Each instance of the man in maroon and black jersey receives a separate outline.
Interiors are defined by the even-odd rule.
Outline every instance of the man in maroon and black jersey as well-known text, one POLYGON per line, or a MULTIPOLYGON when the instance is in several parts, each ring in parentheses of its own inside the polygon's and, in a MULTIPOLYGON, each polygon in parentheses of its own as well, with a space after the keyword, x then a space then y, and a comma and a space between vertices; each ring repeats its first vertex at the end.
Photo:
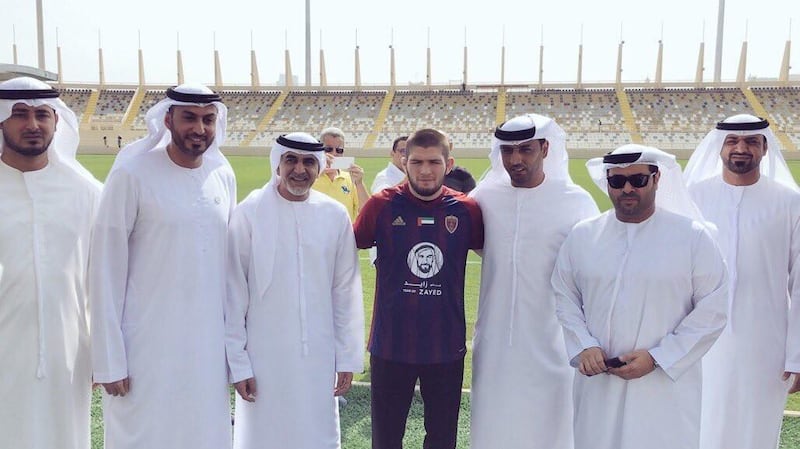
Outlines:
POLYGON ((373 320, 368 347, 371 354, 372 410, 372 445, 374 449, 401 448, 408 413, 417 379, 425 407, 425 449, 455 448, 466 345, 464 302, 465 267, 468 250, 483 248, 483 226, 481 212, 475 201, 458 192, 443 186, 444 177, 454 164, 446 136, 436 130, 424 129, 409 136, 404 164, 408 181, 396 187, 384 190, 371 197, 364 205, 355 223, 356 244, 360 248, 377 247, 378 256, 373 320))

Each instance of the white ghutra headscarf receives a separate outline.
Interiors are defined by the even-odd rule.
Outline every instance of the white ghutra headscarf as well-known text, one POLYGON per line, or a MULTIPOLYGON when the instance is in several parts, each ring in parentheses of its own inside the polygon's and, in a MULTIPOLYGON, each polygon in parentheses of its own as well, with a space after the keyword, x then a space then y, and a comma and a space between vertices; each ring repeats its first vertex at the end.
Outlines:
POLYGON ((767 120, 747 114, 739 114, 725 119, 717 124, 714 130, 708 133, 695 150, 689 160, 684 173, 684 180, 689 187, 706 179, 722 175, 722 162, 720 154, 725 138, 729 135, 744 136, 761 135, 765 137, 767 142, 767 152, 759 167, 761 176, 771 179, 790 188, 795 191, 800 191, 783 157, 778 139, 770 128, 767 120))
POLYGON ((226 138, 227 108, 222 102, 220 96, 207 87, 199 84, 183 84, 172 88, 168 88, 166 92, 167 97, 156 104, 147 111, 145 118, 146 125, 148 129, 148 135, 125 146, 118 154, 111 169, 111 173, 121 165, 132 159, 155 149, 166 146, 170 142, 171 136, 164 122, 165 117, 172 106, 198 106, 203 107, 213 104, 217 110, 216 133, 213 141, 203 155, 204 160, 218 161, 223 164, 230 165, 220 149, 226 138))
POLYGON ((568 155, 566 149, 566 133, 557 123, 550 118, 536 114, 531 113, 515 117, 505 122, 496 128, 491 144, 491 150, 489 156, 491 168, 484 176, 480 183, 494 183, 511 186, 511 180, 503 165, 500 145, 518 145, 533 140, 545 139, 548 143, 548 153, 543 163, 543 168, 546 178, 553 180, 560 179, 572 184, 568 169, 568 155))
POLYGON ((607 171, 612 168, 623 168, 638 164, 658 166, 660 177, 655 202, 658 207, 690 218, 700 222, 704 221, 701 213, 691 199, 687 189, 683 182, 681 168, 677 162, 675 156, 653 147, 635 144, 628 144, 620 147, 602 157, 590 159, 586 164, 588 170, 591 177, 600 190, 607 194, 607 171))
MULTIPOLYGON (((59 97, 59 92, 49 85, 41 81, 28 77, 18 77, 0 83, 0 122, 4 121, 10 117, 14 105, 20 103, 33 107, 48 106, 52 108, 58 117, 55 134, 47 150, 48 162, 63 164, 77 173, 85 179, 96 185, 101 186, 100 182, 76 160, 76 155, 79 143, 79 131, 78 120, 74 113, 59 97)), ((0 137, 2 137, 2 130, 0 130, 0 137)))

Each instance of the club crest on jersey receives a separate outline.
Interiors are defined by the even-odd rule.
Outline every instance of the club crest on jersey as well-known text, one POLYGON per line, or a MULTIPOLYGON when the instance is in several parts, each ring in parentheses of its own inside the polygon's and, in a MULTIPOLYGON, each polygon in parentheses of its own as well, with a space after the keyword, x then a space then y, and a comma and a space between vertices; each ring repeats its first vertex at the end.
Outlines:
POLYGON ((455 232, 458 227, 459 222, 459 218, 456 216, 452 215, 448 215, 447 217, 446 215, 444 222, 446 230, 451 234, 455 232))

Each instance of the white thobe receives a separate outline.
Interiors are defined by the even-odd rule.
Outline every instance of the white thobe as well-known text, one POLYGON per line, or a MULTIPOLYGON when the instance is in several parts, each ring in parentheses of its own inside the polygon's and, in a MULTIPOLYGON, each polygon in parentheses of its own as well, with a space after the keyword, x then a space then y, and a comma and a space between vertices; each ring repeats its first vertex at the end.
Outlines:
POLYGON ((268 448, 321 449, 340 447, 339 417, 337 403, 333 393, 337 372, 362 372, 364 360, 364 317, 360 271, 352 226, 346 210, 340 203, 323 194, 312 190, 307 201, 291 202, 279 196, 273 183, 252 194, 238 206, 232 218, 229 234, 228 299, 226 305, 226 344, 232 382, 236 382, 254 377, 258 389, 255 403, 245 402, 237 393, 234 444, 235 449, 268 448))
POLYGON ((133 159, 113 171, 106 183, 93 232, 89 274, 92 321, 92 356, 95 382, 104 384, 130 377, 130 391, 124 398, 104 395, 105 449, 223 449, 231 446, 229 398, 225 356, 223 306, 225 294, 225 252, 228 219, 235 203, 236 187, 232 169, 226 164, 207 160, 197 169, 187 169, 172 163, 164 148, 158 148, 133 159))
POLYGON ((638 379, 626 380, 614 375, 602 374, 589 377, 576 373, 574 388, 575 449, 694 449, 699 448, 702 370, 700 360, 722 331, 726 321, 727 279, 725 266, 720 251, 705 227, 685 217, 660 209, 642 223, 624 223, 616 219, 613 209, 599 217, 581 222, 569 234, 559 254, 552 280, 557 299, 556 310, 564 331, 568 354, 573 366, 578 366, 580 352, 591 347, 600 347, 607 357, 616 357, 640 349, 648 350, 659 365, 654 371, 638 379))
POLYGON ((728 264, 730 287, 729 322, 719 339, 704 358, 703 415, 701 441, 703 449, 777 448, 789 381, 782 381, 783 371, 800 372, 800 307, 796 306, 800 293, 800 195, 765 177, 752 186, 732 186, 716 177, 693 186, 690 192, 705 218, 717 226, 719 243, 728 264), (789 292, 795 307, 789 308, 789 292))
POLYGON ((21 172, 0 161, 0 188, 3 198, 0 202, 0 365, 0 447, 34 449, 85 449, 89 447, 89 417, 91 377, 86 289, 85 279, 91 224, 100 194, 99 188, 64 165, 52 162, 39 171, 21 172))
POLYGON ((544 183, 534 188, 515 188, 510 185, 481 183, 471 194, 479 204, 483 212, 485 231, 479 307, 473 342, 473 372, 471 398, 471 449, 515 448, 568 449, 573 448, 572 423, 572 392, 573 370, 569 365, 564 347, 563 333, 555 314, 555 299, 550 280, 559 248, 575 223, 599 213, 596 204, 588 193, 576 185, 546 178, 544 183))
POLYGON ((405 173, 390 161, 385 169, 377 173, 371 186, 371 193, 374 194, 386 188, 394 187, 404 181, 406 177, 405 173))

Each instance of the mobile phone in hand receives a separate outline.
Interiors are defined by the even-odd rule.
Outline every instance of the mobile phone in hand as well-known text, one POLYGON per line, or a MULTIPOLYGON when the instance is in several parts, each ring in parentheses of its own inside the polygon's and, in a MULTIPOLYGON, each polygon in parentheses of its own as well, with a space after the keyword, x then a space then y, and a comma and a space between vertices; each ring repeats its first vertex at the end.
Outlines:
POLYGON ((604 360, 604 362, 607 368, 619 368, 626 365, 628 363, 621 361, 619 357, 615 357, 608 359, 604 360))
POLYGON ((354 157, 342 156, 334 157, 330 168, 334 169, 338 169, 345 170, 347 169, 356 162, 354 157))

